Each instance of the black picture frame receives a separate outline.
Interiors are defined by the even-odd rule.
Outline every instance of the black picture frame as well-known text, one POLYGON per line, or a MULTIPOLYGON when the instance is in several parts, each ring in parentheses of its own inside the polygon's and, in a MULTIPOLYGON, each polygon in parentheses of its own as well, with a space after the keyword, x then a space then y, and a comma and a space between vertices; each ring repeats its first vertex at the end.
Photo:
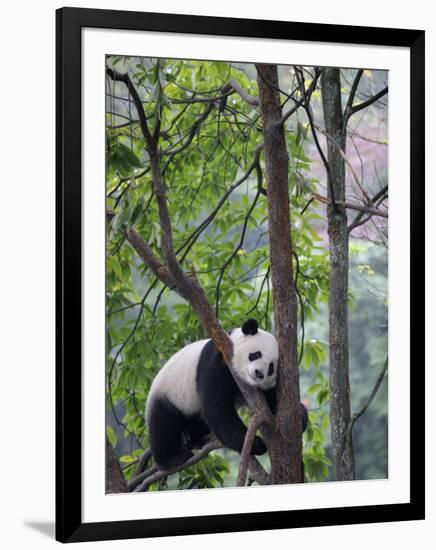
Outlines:
POLYGON ((424 65, 425 31, 412 30, 194 16, 71 8, 61 8, 56 12, 56 129, 57 229, 56 294, 57 301, 56 320, 57 361, 56 398, 56 540, 63 542, 71 542, 255 530, 270 529, 424 519, 424 358, 424 233, 424 106, 425 84, 424 65), (82 523, 81 414, 82 309, 81 148, 81 31, 83 27, 233 36, 393 46, 409 48, 411 64, 410 90, 411 136, 410 156, 411 224, 411 294, 410 373, 410 503, 226 515, 82 523))

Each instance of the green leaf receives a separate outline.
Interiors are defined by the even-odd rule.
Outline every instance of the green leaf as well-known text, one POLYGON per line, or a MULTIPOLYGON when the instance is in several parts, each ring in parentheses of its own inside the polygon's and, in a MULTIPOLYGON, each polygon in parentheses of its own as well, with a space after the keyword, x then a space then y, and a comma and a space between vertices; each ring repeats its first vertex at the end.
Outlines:
POLYGON ((122 143, 118 143, 118 147, 124 158, 126 162, 132 166, 137 168, 141 168, 142 164, 140 160, 136 154, 128 147, 122 143))
POLYGON ((107 424, 106 429, 106 434, 110 444, 114 448, 117 442, 117 438, 115 432, 111 426, 107 424))

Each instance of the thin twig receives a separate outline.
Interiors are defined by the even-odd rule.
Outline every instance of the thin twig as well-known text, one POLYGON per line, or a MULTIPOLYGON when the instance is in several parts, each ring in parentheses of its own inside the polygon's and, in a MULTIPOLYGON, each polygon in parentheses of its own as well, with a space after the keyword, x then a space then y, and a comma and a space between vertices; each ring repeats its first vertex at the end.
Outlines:
POLYGON ((361 140, 371 143, 379 145, 382 145, 387 147, 389 145, 387 140, 383 141, 368 137, 363 135, 352 129, 348 129, 348 135, 351 137, 355 137, 361 140))
POLYGON ((371 97, 367 100, 359 104, 352 107, 350 116, 367 107, 371 105, 377 101, 382 97, 388 93, 388 87, 385 87, 385 88, 378 92, 378 93, 371 97))
MULTIPOLYGON (((220 287, 224 275, 227 268, 235 257, 237 255, 238 251, 242 249, 244 243, 248 222, 255 207, 260 195, 260 191, 257 191, 253 201, 246 215, 245 215, 242 229, 240 239, 233 251, 220 270, 220 273, 217 282, 215 292, 215 307, 216 315, 219 316, 219 309, 220 287)), ((262 173, 259 165, 258 169, 258 173, 260 173, 260 179, 262 173)))
POLYGON ((374 386, 366 401, 358 411, 353 414, 350 424, 350 431, 352 430, 355 423, 365 412, 368 408, 376 395, 385 375, 388 368, 388 357, 386 357, 382 368, 374 386))
MULTIPOLYGON (((384 211, 375 208, 363 206, 348 202, 344 201, 336 201, 337 206, 353 210, 360 212, 366 213, 385 218, 388 218, 388 213, 384 211)), ((312 198, 326 204, 331 204, 331 200, 329 198, 319 195, 315 193, 312 193, 312 198)))
POLYGON ((349 116, 351 116, 354 99, 360 81, 364 71, 363 69, 359 69, 357 72, 353 82, 347 102, 344 112, 344 116, 342 132, 345 133, 348 120, 349 116))
POLYGON ((150 448, 147 448, 143 453, 139 459, 137 467, 133 475, 135 476, 143 472, 147 466, 148 463, 152 457, 151 450, 150 448))
POLYGON ((140 127, 145 139, 147 144, 151 144, 153 140, 148 127, 148 123, 142 103, 138 93, 129 76, 127 73, 122 74, 108 67, 107 67, 106 71, 109 77, 110 77, 115 81, 119 81, 125 83, 132 98, 135 104, 139 120, 140 127))
POLYGON ((236 80, 232 79, 222 88, 222 93, 226 94, 230 93, 235 92, 246 102, 250 105, 254 107, 258 107, 259 103, 258 98, 250 95, 236 80))
POLYGON ((293 98, 294 101, 302 105, 306 113, 314 142, 324 166, 327 174, 327 180, 331 198, 331 204, 336 212, 336 201, 330 166, 318 139, 312 114, 309 102, 305 93, 304 81, 302 71, 296 66, 294 66, 295 72, 300 88, 302 95, 303 93, 304 104, 293 98))
POLYGON ((235 190, 246 181, 259 164, 260 155, 263 149, 263 142, 256 147, 254 154, 253 161, 242 176, 230 186, 229 186, 227 190, 219 200, 215 207, 205 219, 192 233, 187 239, 176 251, 177 254, 181 252, 186 246, 186 249, 181 258, 181 262, 185 258, 195 242, 198 238, 210 224, 233 191, 235 190))
POLYGON ((349 168, 358 187, 366 200, 367 204, 371 205, 372 203, 371 199, 368 194, 365 190, 351 163, 345 153, 342 149, 337 141, 322 128, 316 125, 315 124, 315 128, 321 132, 337 149, 340 155, 349 168))
MULTIPOLYGON (((350 234, 352 230, 361 225, 367 222, 372 216, 372 214, 369 214, 363 219, 365 212, 359 212, 354 219, 348 227, 348 231, 350 234)), ((386 185, 377 193, 372 197, 372 203, 378 205, 380 201, 384 200, 387 195, 388 191, 388 185, 386 185)))
MULTIPOLYGON (((315 68, 315 75, 311 83, 305 91, 305 96, 308 103, 310 100, 312 95, 316 88, 321 72, 318 68, 315 68)), ((295 113, 299 108, 304 106, 300 103, 296 102, 294 106, 284 113, 281 119, 277 125, 283 125, 287 119, 295 113)), ((291 97, 292 101, 295 98, 291 97)))
POLYGON ((137 486, 141 483, 147 478, 154 474, 158 469, 156 465, 152 465, 144 471, 134 476, 126 482, 129 489, 129 491, 134 491, 137 486))

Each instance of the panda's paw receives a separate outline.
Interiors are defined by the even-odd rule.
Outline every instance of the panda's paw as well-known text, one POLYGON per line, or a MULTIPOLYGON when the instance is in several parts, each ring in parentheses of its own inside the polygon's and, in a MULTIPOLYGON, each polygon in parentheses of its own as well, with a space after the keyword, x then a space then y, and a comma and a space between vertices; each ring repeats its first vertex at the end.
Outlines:
POLYGON ((161 471, 168 472, 175 470, 184 464, 189 459, 194 456, 192 452, 185 448, 182 452, 175 456, 168 458, 164 461, 157 462, 157 465, 161 471))
POLYGON ((183 465, 186 461, 193 457, 194 455, 190 450, 186 449, 177 457, 177 463, 176 467, 183 465))
POLYGON ((267 448, 264 442, 261 438, 256 436, 256 437, 253 444, 251 454, 258 455, 262 455, 266 453, 267 449, 267 448))

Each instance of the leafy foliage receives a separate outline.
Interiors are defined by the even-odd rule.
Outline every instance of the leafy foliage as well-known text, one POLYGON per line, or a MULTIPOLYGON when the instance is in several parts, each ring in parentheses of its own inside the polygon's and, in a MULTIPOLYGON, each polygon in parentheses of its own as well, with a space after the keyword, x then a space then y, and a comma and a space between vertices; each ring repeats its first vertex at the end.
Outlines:
POLYGON ((179 478, 178 484, 178 488, 182 489, 205 488, 223 487, 225 475, 229 473, 229 467, 226 461, 222 457, 217 454, 211 454, 200 462, 182 471, 178 474, 179 478))

